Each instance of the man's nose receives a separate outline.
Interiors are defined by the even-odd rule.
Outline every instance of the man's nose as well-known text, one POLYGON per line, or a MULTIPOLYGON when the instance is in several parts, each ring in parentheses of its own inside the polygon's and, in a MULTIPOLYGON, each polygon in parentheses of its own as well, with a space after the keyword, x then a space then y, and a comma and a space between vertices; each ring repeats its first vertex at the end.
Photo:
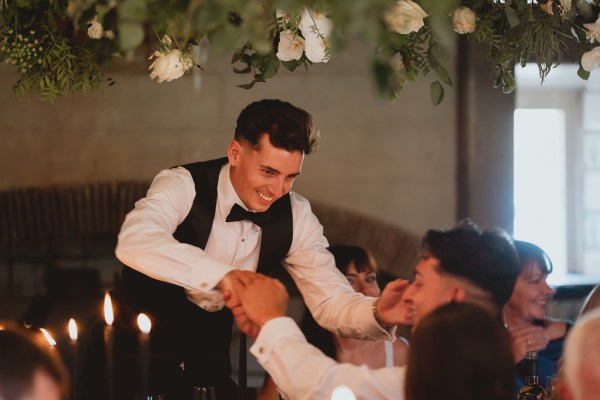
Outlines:
POLYGON ((278 179, 276 183, 274 183, 270 189, 276 197, 280 197, 286 194, 290 190, 291 186, 291 184, 289 184, 285 178, 281 178, 283 179, 278 179))

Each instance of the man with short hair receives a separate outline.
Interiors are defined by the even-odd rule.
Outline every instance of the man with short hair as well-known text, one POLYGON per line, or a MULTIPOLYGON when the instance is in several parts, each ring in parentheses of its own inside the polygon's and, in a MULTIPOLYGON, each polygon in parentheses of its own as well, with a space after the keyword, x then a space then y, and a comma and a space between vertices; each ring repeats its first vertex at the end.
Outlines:
MULTIPOLYGON (((414 320, 416 324, 424 317, 440 306, 451 302, 471 302, 482 306, 495 316, 499 315, 502 305, 508 301, 518 274, 517 257, 510 237, 501 230, 480 230, 472 223, 465 221, 448 231, 431 230, 425 235, 422 245, 422 257, 416 267, 416 280, 407 288, 408 282, 397 280, 387 285, 379 301, 383 310, 394 306, 394 311, 386 316, 385 323, 405 324, 414 320), (386 297, 386 292, 404 292, 403 302, 409 307, 400 307, 396 304, 391 304, 393 297, 386 297)), ((329 399, 337 386, 344 385, 349 387, 357 398, 372 399, 403 399, 405 367, 384 368, 373 370, 365 366, 354 366, 350 364, 339 364, 308 343, 299 329, 290 318, 285 317, 286 293, 280 282, 263 276, 242 276, 240 284, 235 283, 243 307, 247 315, 260 329, 251 351, 271 376, 286 399, 329 399)))
POLYGON ((11 325, 0 328, 0 400, 59 400, 67 394, 68 384, 68 377, 63 365, 55 352, 50 352, 44 339, 40 338, 46 345, 46 349, 41 342, 37 342, 34 334, 16 325, 11 325))
POLYGON ((561 391, 562 398, 566 400, 596 400, 600 398, 600 309, 596 309, 585 314, 578 319, 573 327, 568 334, 564 350, 564 362, 563 366, 564 380, 559 386, 561 391))
MULTIPOLYGON (((240 276, 272 272, 284 266, 294 280, 316 320, 322 325, 341 335, 374 340, 385 337, 392 339, 390 333, 378 324, 371 311, 375 299, 355 293, 345 278, 336 268, 321 226, 305 198, 291 191, 294 180, 301 172, 304 156, 316 150, 317 137, 311 115, 305 111, 281 100, 262 100, 249 104, 239 115, 234 137, 229 145, 226 158, 189 164, 162 171, 154 179, 146 195, 126 217, 119 235, 116 256, 125 264, 119 288, 115 291, 117 336, 114 341, 118 356, 115 388, 122 398, 132 398, 138 388, 138 380, 131 376, 131 371, 137 371, 135 364, 136 355, 127 349, 135 348, 135 329, 127 338, 123 332, 130 327, 137 313, 144 312, 153 320, 150 371, 151 392, 164 394, 169 398, 186 399, 194 386, 215 386, 217 398, 229 400, 236 397, 229 356, 233 316, 226 306, 236 315, 237 324, 243 332, 252 334, 253 325, 249 324, 232 285, 240 276), (225 303, 222 293, 225 289, 232 294, 225 303)), ((87 365, 100 365, 86 371, 86 399, 105 396, 101 352, 97 362, 89 361, 87 365)), ((97 344, 102 347, 101 335, 98 331, 97 344)))

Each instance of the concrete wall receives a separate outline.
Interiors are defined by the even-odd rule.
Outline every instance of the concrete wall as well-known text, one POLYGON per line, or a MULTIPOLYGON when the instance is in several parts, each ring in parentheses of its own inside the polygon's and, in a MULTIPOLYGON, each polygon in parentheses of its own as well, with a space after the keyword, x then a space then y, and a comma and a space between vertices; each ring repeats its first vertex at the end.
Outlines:
POLYGON ((312 112, 322 137, 320 150, 306 159, 302 175, 293 189, 311 199, 316 199, 383 219, 421 235, 427 228, 452 225, 455 218, 455 102, 453 89, 448 89, 445 101, 435 108, 429 98, 429 78, 407 86, 399 101, 394 104, 376 97, 371 82, 367 56, 373 50, 359 44, 354 45, 327 65, 313 65, 307 73, 301 70, 292 73, 282 70, 275 78, 248 91, 234 87, 249 79, 233 74, 227 60, 211 61, 202 75, 202 90, 194 90, 191 75, 170 83, 157 84, 149 79, 146 70, 148 64, 143 58, 118 68, 110 75, 119 83, 100 94, 69 96, 50 104, 34 98, 14 98, 10 89, 17 77, 12 69, 0 66, 0 189, 62 183, 122 180, 150 180, 160 169, 183 163, 222 156, 232 136, 236 117, 245 105, 260 98, 281 98, 312 112))

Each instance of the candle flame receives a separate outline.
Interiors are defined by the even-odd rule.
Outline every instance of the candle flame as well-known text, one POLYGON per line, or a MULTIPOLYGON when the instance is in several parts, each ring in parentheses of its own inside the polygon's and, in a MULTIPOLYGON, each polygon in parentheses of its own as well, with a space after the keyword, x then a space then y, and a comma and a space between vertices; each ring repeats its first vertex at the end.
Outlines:
POLYGON ((356 400, 356 398, 352 391, 349 387, 344 385, 339 385, 341 386, 336 387, 333 392, 332 395, 331 400, 356 400))
POLYGON ((56 342, 49 333, 48 331, 43 328, 40 328, 40 330, 52 348, 56 346, 56 342))
POLYGON ((78 338, 78 332, 76 323, 74 319, 72 317, 69 321, 68 325, 69 335, 72 341, 76 341, 78 338))
POLYGON ((141 312, 138 316, 137 321, 140 331, 146 334, 150 333, 151 327, 151 322, 147 315, 141 312))
POLYGON ((104 312, 105 320, 107 325, 112 325, 114 321, 114 317, 111 299, 109 294, 107 293, 105 294, 104 303, 104 312))

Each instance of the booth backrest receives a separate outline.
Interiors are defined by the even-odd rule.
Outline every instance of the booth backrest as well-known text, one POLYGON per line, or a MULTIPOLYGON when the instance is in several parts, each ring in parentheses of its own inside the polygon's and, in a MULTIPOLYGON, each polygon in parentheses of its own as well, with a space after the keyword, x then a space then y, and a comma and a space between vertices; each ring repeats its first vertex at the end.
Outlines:
MULTIPOLYGON (((116 237, 125 216, 133 207, 135 202, 144 196, 149 186, 148 182, 112 182, 71 185, 60 185, 0 191, 0 265, 6 268, 6 273, 0 273, 1 293, 34 295, 36 290, 22 288, 27 286, 27 282, 14 282, 26 278, 14 269, 43 270, 35 276, 45 277, 45 284, 35 284, 36 288, 46 285, 49 281, 46 275, 55 268, 67 267, 118 268, 118 263, 114 256, 116 237)), ((317 202, 313 202, 313 210, 323 225, 325 233, 331 244, 343 243, 360 245, 371 251, 384 272, 394 276, 409 276, 417 258, 418 238, 398 227, 360 214, 317 202)))

